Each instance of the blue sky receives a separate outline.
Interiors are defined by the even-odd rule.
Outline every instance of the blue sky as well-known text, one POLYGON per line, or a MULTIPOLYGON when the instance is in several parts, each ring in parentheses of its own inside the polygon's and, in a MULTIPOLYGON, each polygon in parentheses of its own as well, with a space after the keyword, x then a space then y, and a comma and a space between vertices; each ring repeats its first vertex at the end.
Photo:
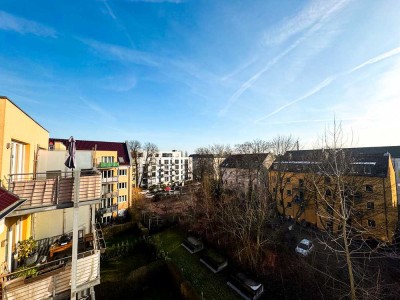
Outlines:
POLYGON ((399 145, 400 77, 400 1, 350 0, 291 1, 187 0, 47 1, 15 1, 3 0, 0 5, 0 95, 7 96, 50 131, 52 137, 66 138, 73 134, 76 139, 119 141, 134 139, 155 142, 161 150, 178 149, 192 151, 197 147, 218 143, 234 144, 258 138, 269 139, 279 134, 293 134, 305 148, 311 146, 336 116, 348 133, 353 132, 354 146, 399 145))

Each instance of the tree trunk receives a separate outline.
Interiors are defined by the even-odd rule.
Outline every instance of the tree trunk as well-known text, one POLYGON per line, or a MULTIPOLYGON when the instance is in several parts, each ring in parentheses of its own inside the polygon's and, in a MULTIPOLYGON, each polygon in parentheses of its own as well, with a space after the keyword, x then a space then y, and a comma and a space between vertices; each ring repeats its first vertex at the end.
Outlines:
POLYGON ((345 218, 342 218, 342 230, 343 238, 345 249, 346 260, 347 264, 349 279, 351 297, 349 297, 353 300, 357 299, 356 298, 355 287, 354 279, 353 270, 351 259, 348 242, 347 237, 347 228, 346 230, 347 223, 345 218))

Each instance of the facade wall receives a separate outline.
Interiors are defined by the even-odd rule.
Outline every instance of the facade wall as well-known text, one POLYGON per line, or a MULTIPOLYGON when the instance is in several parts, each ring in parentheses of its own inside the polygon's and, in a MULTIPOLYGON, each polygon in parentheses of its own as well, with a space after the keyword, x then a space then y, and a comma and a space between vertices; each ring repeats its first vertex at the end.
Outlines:
POLYGON ((23 157, 24 159, 22 172, 27 173, 31 173, 34 169, 34 154, 39 146, 39 148, 47 149, 49 136, 49 133, 20 109, 7 99, 0 98, 0 115, 4 116, 0 120, 0 146, 1 146, 0 155, 1 166, 0 171, 0 176, 1 180, 10 174, 10 170, 11 147, 10 143, 14 141, 24 145, 24 150, 23 157))
MULTIPOLYGON (((288 172, 284 174, 284 179, 283 200, 279 191, 275 191, 276 185, 277 171, 271 170, 270 192, 273 194, 277 192, 277 208, 280 213, 300 221, 304 220, 322 230, 326 230, 337 232, 340 228, 337 212, 341 212, 338 206, 338 201, 334 199, 335 191, 335 187, 331 184, 323 182, 318 183, 318 193, 312 187, 310 174, 288 172), (327 189, 331 190, 331 194, 326 194, 327 189), (331 207, 328 207, 327 203, 331 203, 331 207)), ((352 212, 351 223, 352 227, 356 228, 365 239, 369 237, 392 242, 397 224, 398 219, 397 212, 397 197, 393 166, 389 165, 389 170, 386 178, 363 176, 352 176, 346 179, 344 179, 358 186, 357 198, 354 198, 352 212)))
MULTIPOLYGON (((34 239, 39 240, 48 237, 60 235, 66 233, 72 232, 73 228, 73 208, 69 208, 65 209, 60 209, 52 211, 36 213, 33 217, 34 231, 34 239)), ((78 230, 84 230, 84 233, 89 233, 91 224, 91 218, 90 205, 84 206, 79 206, 78 230)))
POLYGON ((145 153, 139 160, 139 177, 142 181, 142 186, 147 185, 147 186, 158 185, 168 185, 174 183, 182 184, 187 180, 192 180, 192 161, 190 157, 183 156, 182 151, 161 152, 160 150, 149 162, 147 169, 144 171, 145 163, 145 153))

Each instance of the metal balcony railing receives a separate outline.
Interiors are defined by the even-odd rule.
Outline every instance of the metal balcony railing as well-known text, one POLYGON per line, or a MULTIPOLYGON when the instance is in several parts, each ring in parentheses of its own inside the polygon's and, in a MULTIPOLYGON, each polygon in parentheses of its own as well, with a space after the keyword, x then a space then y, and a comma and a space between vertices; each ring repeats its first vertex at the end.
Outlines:
MULTIPOLYGON (((10 300, 19 299, 25 300, 26 299, 48 299, 61 294, 67 293, 71 288, 71 265, 72 257, 68 256, 63 258, 44 263, 39 263, 32 267, 28 267, 23 270, 6 274, 0 275, 2 298, 10 300)), ((78 291, 85 288, 96 285, 100 283, 100 255, 101 249, 99 246, 99 239, 97 235, 97 231, 94 231, 91 241, 92 249, 78 253, 77 262, 76 282, 78 291)), ((48 241, 54 241, 54 238, 47 239, 38 241, 38 245, 49 247, 48 241)))
POLYGON ((118 191, 102 191, 102 198, 109 198, 118 197, 119 194, 118 191))
MULTIPOLYGON (((74 190, 75 181, 73 172, 50 171, 45 173, 36 173, 14 174, 9 175, 7 182, 9 191, 17 195, 22 199, 27 199, 17 210, 21 210, 25 209, 69 203, 73 202, 74 196, 74 190)), ((79 202, 98 200, 101 198, 101 174, 96 171, 80 171, 79 202)))
POLYGON ((108 168, 119 167, 119 163, 117 162, 100 162, 98 165, 99 168, 108 168))
POLYGON ((118 182, 118 178, 119 177, 115 176, 114 177, 102 178, 102 183, 105 183, 118 182))
POLYGON ((114 204, 108 207, 105 207, 98 209, 98 213, 101 215, 108 213, 112 213, 117 211, 118 204, 114 204))

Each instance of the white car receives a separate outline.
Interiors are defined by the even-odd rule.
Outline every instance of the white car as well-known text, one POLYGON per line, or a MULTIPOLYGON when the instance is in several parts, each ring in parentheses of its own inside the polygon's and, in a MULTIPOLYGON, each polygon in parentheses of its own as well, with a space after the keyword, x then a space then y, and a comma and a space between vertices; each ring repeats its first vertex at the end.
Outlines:
POLYGON ((309 239, 304 239, 300 241, 300 242, 297 246, 295 250, 295 252, 299 254, 304 256, 308 256, 311 252, 313 250, 314 246, 312 242, 313 241, 307 240, 309 239))

